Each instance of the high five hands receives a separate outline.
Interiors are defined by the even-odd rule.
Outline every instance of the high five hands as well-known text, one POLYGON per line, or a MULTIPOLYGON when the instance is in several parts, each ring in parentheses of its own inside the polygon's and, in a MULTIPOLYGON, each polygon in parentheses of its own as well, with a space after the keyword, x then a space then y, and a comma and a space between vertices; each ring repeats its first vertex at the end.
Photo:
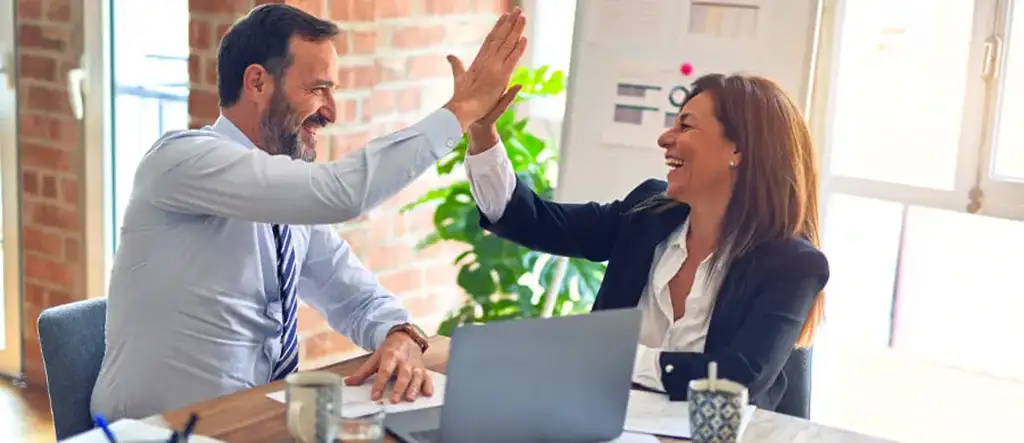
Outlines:
POLYGON ((454 54, 447 57, 453 71, 454 83, 454 91, 451 100, 445 105, 458 119, 463 131, 467 132, 479 120, 489 117, 498 109, 495 119, 511 104, 519 90, 519 86, 508 88, 510 78, 525 50, 527 42, 523 34, 525 26, 525 18, 519 8, 515 8, 512 12, 503 14, 487 36, 477 55, 468 69, 464 68, 463 64, 454 54))
MULTIPOLYGON (((457 57, 449 55, 448 60, 452 68, 454 79, 454 91, 451 100, 444 106, 457 117, 463 132, 467 132, 474 128, 492 128, 495 121, 513 101, 520 87, 507 88, 511 76, 525 50, 526 40, 523 35, 525 20, 520 9, 516 7, 512 12, 503 14, 487 36, 468 71, 457 57)), ((433 382, 425 367, 421 347, 405 333, 399 331, 388 334, 384 342, 362 366, 350 377, 344 381, 349 385, 361 385, 371 378, 375 378, 371 391, 371 398, 376 401, 383 398, 389 381, 394 380, 389 400, 393 402, 412 401, 421 395, 433 396, 433 382)))

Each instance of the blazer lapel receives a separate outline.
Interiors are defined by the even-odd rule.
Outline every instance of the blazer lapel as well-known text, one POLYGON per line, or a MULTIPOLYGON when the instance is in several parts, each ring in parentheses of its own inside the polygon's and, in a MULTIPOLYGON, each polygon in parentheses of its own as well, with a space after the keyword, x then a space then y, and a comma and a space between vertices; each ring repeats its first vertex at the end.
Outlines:
POLYGON ((655 212, 636 214, 637 222, 627 224, 629 231, 625 240, 629 246, 625 249, 624 260, 620 265, 625 265, 613 274, 606 276, 602 289, 606 288, 617 293, 604 295, 603 309, 633 307, 637 305, 648 282, 656 249, 670 234, 684 222, 689 212, 689 207, 684 205, 677 205, 655 212))
POLYGON ((641 239, 637 242, 650 250, 649 260, 653 258, 654 249, 674 231, 682 225, 689 213, 689 207, 685 205, 676 205, 669 208, 650 215, 648 221, 650 228, 640 231, 641 239))
POLYGON ((726 344, 719 342, 722 337, 731 337, 734 329, 745 312, 740 302, 745 299, 741 296, 748 290, 748 284, 756 284, 756 281, 752 281, 756 276, 751 275, 751 270, 759 260, 759 256, 763 254, 758 248, 736 259, 729 263, 715 302, 711 315, 707 337, 706 351, 710 351, 726 344))

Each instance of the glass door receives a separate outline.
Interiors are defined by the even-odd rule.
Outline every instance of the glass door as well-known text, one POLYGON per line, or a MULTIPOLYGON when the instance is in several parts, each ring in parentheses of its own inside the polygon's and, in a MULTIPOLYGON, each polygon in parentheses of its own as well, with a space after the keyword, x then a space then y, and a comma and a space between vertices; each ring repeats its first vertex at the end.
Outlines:
POLYGON ((0 374, 20 377, 22 370, 22 356, 20 268, 19 233, 20 228, 18 199, 19 191, 16 139, 16 85, 14 7, 13 0, 0 0, 0 374))

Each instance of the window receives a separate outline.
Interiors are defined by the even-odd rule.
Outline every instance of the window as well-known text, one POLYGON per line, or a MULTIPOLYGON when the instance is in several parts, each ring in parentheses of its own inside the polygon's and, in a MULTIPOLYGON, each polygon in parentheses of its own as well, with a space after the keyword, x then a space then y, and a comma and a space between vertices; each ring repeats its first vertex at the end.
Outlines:
MULTIPOLYGON (((552 69, 568 73, 572 51, 572 38, 575 18, 576 0, 532 0, 527 6, 531 22, 531 36, 528 50, 530 54, 529 63, 533 66, 548 65, 552 69)), ((566 94, 563 93, 557 97, 532 100, 529 107, 530 115, 544 119, 561 121, 565 112, 566 94)))
POLYGON ((111 186, 108 195, 113 212, 110 216, 112 249, 116 249, 120 236, 120 228, 132 189, 134 174, 139 161, 157 139, 169 130, 188 129, 188 98, 189 16, 187 0, 165 0, 157 2, 140 2, 133 0, 111 0, 108 41, 111 46, 112 59, 110 65, 112 84, 109 92, 112 105, 108 122, 113 134, 109 146, 111 186), (156 21, 144 19, 154 16, 162 18, 156 21))
POLYGON ((912 303, 900 299, 904 292, 923 286, 905 280, 915 278, 899 272, 915 254, 905 232, 918 226, 908 223, 921 218, 907 214, 911 207, 965 211, 970 204, 981 154, 978 149, 985 122, 981 115, 986 103, 986 81, 981 71, 988 37, 994 33, 995 0, 954 0, 939 2, 928 0, 859 0, 838 2, 834 35, 831 79, 827 96, 828 109, 823 140, 824 206, 823 246, 833 263, 833 278, 829 285, 829 335, 885 348, 895 341, 894 331, 914 335, 899 320, 914 310, 929 310, 929 302, 912 303))
POLYGON ((995 199, 1002 212, 1012 213, 1024 219, 1024 126, 1019 123, 1020 116, 1024 114, 1024 6, 1021 2, 1003 1, 1001 13, 997 20, 996 33, 987 41, 994 56, 989 68, 994 74, 992 84, 994 89, 990 111, 992 125, 983 170, 983 189, 988 198, 995 199))
POLYGON ((960 392, 1024 392, 1024 356, 1005 352, 1024 331, 1019 264, 1024 258, 1024 127, 1014 120, 1024 113, 1024 4, 1003 0, 837 0, 826 2, 826 24, 818 73, 815 101, 816 136, 822 149, 823 193, 823 246, 833 271, 826 290, 827 322, 815 349, 813 420, 905 441, 914 440, 975 441, 1010 432, 1007 424, 982 431, 986 436, 940 435, 911 421, 890 421, 891 415, 927 403, 930 416, 948 417, 965 425, 997 413, 996 421, 1012 422, 1013 414, 1003 415, 1019 397, 1011 395, 974 409, 973 402, 949 402, 931 386, 960 384, 960 392), (889 398, 886 405, 878 405, 878 396, 889 398))
POLYGON ((1024 115, 1024 5, 1018 5, 1015 9, 1011 3, 1010 23, 1004 31, 1005 37, 1002 57, 1003 69, 1000 77, 1002 81, 1001 100, 994 141, 995 151, 995 160, 993 164, 993 175, 1002 179, 1017 181, 1024 181, 1024 126, 1011 121, 1010 117, 1024 115), (1013 25, 1020 27, 1014 32, 1013 25))
POLYGON ((88 254, 87 291, 92 298, 106 294, 107 279, 120 236, 121 225, 130 196, 138 162, 160 136, 167 131, 187 128, 188 106, 189 9, 187 0, 171 0, 156 2, 139 2, 131 0, 102 0, 93 8, 85 8, 83 15, 84 66, 86 85, 84 121, 85 143, 85 194, 86 250, 88 254))
POLYGON ((20 229, 19 176, 16 126, 17 93, 15 86, 17 80, 15 36, 15 10, 13 2, 0 0, 0 375, 19 377, 22 372, 22 320, 20 252, 20 229))
POLYGON ((1024 353, 1004 351, 1017 345, 1016 340, 1024 335, 1024 324, 1018 320, 1024 312, 1024 300, 1021 295, 1020 263, 1024 262, 1024 222, 939 209, 909 206, 906 217, 895 320, 892 341, 895 349, 947 365, 991 375, 1024 381, 1024 353))
POLYGON ((832 339, 883 347, 888 346, 890 338, 890 324, 895 280, 904 207, 900 203, 866 197, 835 193, 827 196, 827 210, 823 218, 823 248, 829 260, 831 275, 826 291, 826 308, 828 312, 826 330, 832 339), (851 235, 858 232, 871 233, 871 235, 851 235))
POLYGON ((952 364, 1024 379, 1024 364, 975 358, 972 350, 956 348, 959 339, 979 340, 972 331, 989 331, 990 327, 1014 328, 1006 313, 1024 314, 1024 308, 1012 300, 1012 272, 999 276, 1005 260, 1019 260, 1011 239, 1024 236, 1024 216, 1011 210, 1011 200, 999 200, 1011 186, 1024 186, 1024 158, 1019 125, 1000 124, 986 125, 986 115, 996 122, 1019 111, 1024 93, 1023 43, 1014 44, 1011 25, 1023 14, 993 0, 900 0, 860 0, 840 2, 840 23, 835 33, 834 62, 825 144, 824 248, 834 263, 834 275, 830 285, 830 336, 919 353, 952 364), (1002 32, 1010 37, 1000 49, 992 44, 1002 32), (996 184, 1004 193, 977 199, 996 184), (992 78, 998 78, 999 94, 988 94, 992 78), (984 140, 992 140, 992 162, 983 163, 989 149, 984 140), (958 324, 955 338, 941 325, 958 324), (986 59, 997 54, 1004 60, 996 65, 986 59), (954 348, 964 352, 957 355, 939 355, 954 348), (996 26, 1002 16, 1008 18, 1004 27, 996 26), (1003 68, 992 74, 991 65, 1003 68))
POLYGON ((867 0, 847 3, 843 25, 840 29, 832 140, 831 173, 839 176, 941 190, 955 190, 956 167, 960 145, 974 142, 963 137, 964 103, 969 88, 968 75, 978 70, 968 62, 971 55, 974 5, 971 1, 906 0, 902 1, 867 0))

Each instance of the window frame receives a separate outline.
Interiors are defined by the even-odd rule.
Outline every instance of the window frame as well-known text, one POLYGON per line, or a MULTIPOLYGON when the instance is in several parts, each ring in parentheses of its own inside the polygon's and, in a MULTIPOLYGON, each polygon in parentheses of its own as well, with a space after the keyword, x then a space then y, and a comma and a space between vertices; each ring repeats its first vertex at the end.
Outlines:
POLYGON ((118 91, 114 76, 114 16, 115 0, 86 0, 83 15, 83 55, 81 67, 84 72, 84 141, 85 239, 87 259, 86 278, 86 288, 89 298, 106 297, 113 260, 119 238, 117 232, 120 228, 121 216, 116 205, 118 188, 125 185, 117 181, 117 146, 115 142, 115 103, 118 91))
MULTIPOLYGON (((967 65, 974 71, 969 75, 965 98, 965 110, 961 128, 961 139, 958 149, 954 191, 946 191, 907 185, 834 175, 829 172, 832 150, 830 139, 835 107, 835 94, 839 51, 837 44, 843 21, 846 2, 856 0, 824 0, 818 47, 812 73, 813 83, 808 115, 810 130, 820 153, 821 186, 819 210, 824 218, 829 212, 828 202, 834 194, 874 199, 903 205, 901 236, 896 255, 897 267, 893 276, 892 305, 888 347, 893 348, 899 320, 897 309, 900 299, 900 265, 904 258, 907 214, 911 206, 931 208, 1018 221, 1024 221, 1024 206, 1013 202, 1024 202, 1024 184, 992 180, 990 163, 995 113, 1002 84, 984 76, 985 60, 985 42, 993 35, 1005 31, 1008 14, 1007 0, 975 0, 971 50, 967 65), (979 208, 970 207, 972 192, 983 191, 984 197, 979 208)), ((1004 67, 998 66, 1000 74, 1004 67)))
MULTIPOLYGON (((975 0, 975 14, 972 30, 972 46, 968 60, 968 68, 977 73, 968 75, 964 101, 964 112, 957 155, 954 190, 949 191, 831 174, 829 170, 832 154, 831 136, 833 132, 839 55, 838 41, 848 0, 825 0, 823 5, 824 17, 816 63, 814 87, 809 114, 814 138, 820 152, 820 166, 822 173, 821 197, 824 205, 829 195, 836 193, 897 202, 910 205, 944 209, 961 212, 973 212, 967 208, 971 202, 971 191, 978 186, 978 173, 982 158, 981 149, 987 132, 985 120, 981 118, 983 111, 989 107, 987 96, 988 86, 981 72, 984 65, 985 50, 983 43, 995 30, 996 4, 998 0, 975 0)), ((986 200, 978 214, 1024 219, 1024 212, 1017 212, 1005 202, 986 200)))
POLYGON ((0 28, 4 38, 0 43, 0 65, 4 70, 0 76, 0 143, 3 147, 0 151, 0 220, 0 278, 0 323, 4 327, 0 332, 3 340, 0 344, 0 374, 21 380, 23 376, 23 302, 21 270, 21 202, 21 172, 20 168, 17 130, 18 110, 18 72, 16 26, 16 4, 0 1, 3 8, 0 12, 0 28))
POLYGON ((111 65, 112 57, 110 29, 111 21, 112 0, 85 0, 83 11, 83 46, 82 67, 85 71, 84 105, 84 181, 85 211, 86 298, 102 298, 106 296, 110 271, 113 261, 113 239, 115 223, 111 196, 113 192, 112 123, 112 104, 111 100, 112 80, 111 65))
MULTIPOLYGON (((985 201, 980 212, 983 214, 1015 219, 1024 219, 1024 177, 1017 180, 1002 180, 994 176, 995 158, 997 148, 995 137, 997 133, 1003 98, 1006 87, 1006 61, 1008 54, 1014 4, 1013 0, 992 0, 997 3, 991 40, 995 46, 993 64, 993 75, 986 78, 987 82, 985 92, 988 102, 983 114, 985 127, 984 140, 981 144, 979 156, 979 186, 984 195, 985 201)), ((1017 33, 1024 33, 1024 23, 1018 23, 1017 33)), ((1018 40, 1024 44, 1024 35, 1018 40)), ((1024 9, 1024 4, 1016 6, 1024 9)))

